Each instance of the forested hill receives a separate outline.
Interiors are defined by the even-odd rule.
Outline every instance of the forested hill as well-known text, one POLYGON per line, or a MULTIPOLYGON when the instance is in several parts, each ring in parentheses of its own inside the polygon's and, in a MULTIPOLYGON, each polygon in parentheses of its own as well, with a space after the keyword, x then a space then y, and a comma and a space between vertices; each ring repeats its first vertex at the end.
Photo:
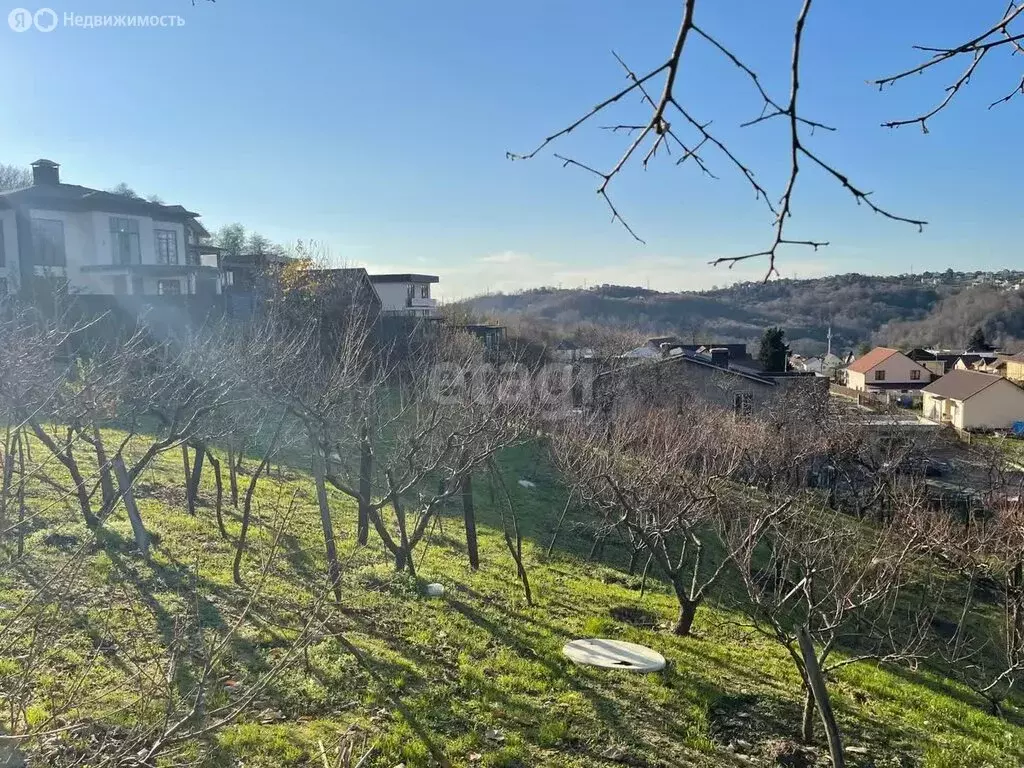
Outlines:
POLYGON ((744 283, 713 291, 669 293, 633 287, 603 285, 589 289, 536 288, 513 294, 478 296, 463 303, 474 313, 500 319, 518 316, 533 318, 570 329, 584 322, 652 335, 674 334, 686 339, 752 343, 767 326, 783 326, 794 351, 809 353, 824 351, 829 325, 833 333, 833 349, 839 351, 866 343, 962 345, 973 328, 982 327, 991 341, 1009 344, 1024 338, 1024 297, 1018 288, 1024 280, 1024 272, 961 273, 949 272, 918 275, 880 276, 850 274, 807 280, 783 279, 765 283, 744 283))

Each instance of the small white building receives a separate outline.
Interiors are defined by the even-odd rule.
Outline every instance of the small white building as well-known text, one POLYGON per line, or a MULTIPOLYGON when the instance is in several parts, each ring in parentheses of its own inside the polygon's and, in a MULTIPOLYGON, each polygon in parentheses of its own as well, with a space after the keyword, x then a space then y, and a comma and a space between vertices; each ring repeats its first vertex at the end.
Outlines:
POLYGON ((431 285, 439 282, 438 276, 419 274, 384 274, 380 275, 371 275, 370 279, 381 301, 382 314, 394 316, 399 315, 429 318, 438 316, 437 300, 431 296, 431 285))
POLYGON ((46 281, 55 287, 65 285, 71 294, 96 294, 175 295, 219 292, 218 268, 203 264, 202 257, 207 249, 201 242, 209 236, 196 214, 179 205, 165 205, 86 187, 61 182, 58 163, 42 159, 32 163, 33 181, 32 186, 0 193, 0 292, 18 292, 30 282, 46 281))
POLYGON ((923 413, 925 417, 940 423, 949 424, 961 430, 997 430, 1010 429, 1015 422, 1024 421, 1024 390, 1005 378, 997 375, 958 369, 950 372, 923 389, 923 413))

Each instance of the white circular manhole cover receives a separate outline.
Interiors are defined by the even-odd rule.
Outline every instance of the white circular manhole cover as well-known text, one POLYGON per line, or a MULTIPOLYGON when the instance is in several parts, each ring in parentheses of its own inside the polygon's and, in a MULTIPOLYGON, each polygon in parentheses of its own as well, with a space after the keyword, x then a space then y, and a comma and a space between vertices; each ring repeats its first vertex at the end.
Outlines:
POLYGON ((646 647, 632 643, 615 640, 594 638, 577 640, 567 643, 563 648, 564 655, 578 664, 585 664, 605 668, 641 672, 654 672, 664 669, 666 662, 662 655, 646 647))

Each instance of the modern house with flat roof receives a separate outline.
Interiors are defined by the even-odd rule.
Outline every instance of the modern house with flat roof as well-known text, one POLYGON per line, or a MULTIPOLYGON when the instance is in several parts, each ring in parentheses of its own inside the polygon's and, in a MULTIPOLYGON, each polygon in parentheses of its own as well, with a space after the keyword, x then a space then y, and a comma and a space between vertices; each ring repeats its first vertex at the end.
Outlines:
POLYGON ((370 275, 370 279, 381 301, 381 312, 386 315, 432 318, 438 316, 436 299, 431 296, 431 285, 439 282, 439 277, 432 275, 405 273, 407 274, 390 274, 370 275))

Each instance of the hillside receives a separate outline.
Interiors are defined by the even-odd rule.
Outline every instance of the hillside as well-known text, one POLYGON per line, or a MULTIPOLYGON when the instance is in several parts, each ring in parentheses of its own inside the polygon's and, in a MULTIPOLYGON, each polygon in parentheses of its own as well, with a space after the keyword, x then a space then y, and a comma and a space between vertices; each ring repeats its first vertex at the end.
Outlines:
POLYGON ((746 283, 712 291, 672 293, 623 286, 602 286, 587 290, 540 288, 517 293, 481 296, 463 302, 470 311, 499 318, 526 317, 568 327, 585 322, 652 335, 675 334, 687 340, 755 343, 766 326, 783 326, 794 351, 817 354, 825 350, 828 327, 832 326, 834 351, 873 341, 916 344, 941 343, 956 346, 964 342, 959 336, 981 326, 992 340, 1007 341, 1024 336, 1021 295, 1010 287, 1021 279, 1020 273, 970 274, 948 272, 898 276, 841 275, 809 280, 778 280, 767 283, 746 283))
MULTIPOLYGON (((460 517, 451 509, 417 563, 418 578, 396 573, 379 544, 355 548, 352 504, 332 491, 344 570, 342 610, 308 641, 299 658, 268 679, 248 715, 208 736, 203 766, 288 767, 334 765, 339 744, 360 744, 356 757, 373 748, 363 767, 428 766, 425 735, 457 766, 581 768, 776 765, 771 753, 794 738, 799 724, 799 681, 782 648, 757 633, 723 601, 702 607, 692 638, 673 637, 663 629, 676 610, 669 589, 652 577, 641 596, 641 579, 623 569, 624 552, 610 545, 601 563, 586 562, 587 541, 569 521, 552 558, 544 554, 566 495, 536 444, 506 452, 500 463, 526 537, 524 554, 537 605, 527 606, 501 535, 495 496, 481 483, 476 493, 481 517, 481 570, 467 566, 460 517), (670 666, 661 674, 642 676, 573 666, 560 653, 566 640, 598 634, 639 642, 663 652, 670 666), (423 595, 426 582, 442 582, 446 595, 433 601, 423 595), (349 642, 365 656, 365 668, 347 650, 349 642)), ((38 765, 76 765, 75 739, 86 738, 112 754, 159 697, 146 702, 146 691, 189 687, 173 670, 176 651, 195 655, 228 627, 240 627, 220 665, 225 670, 212 705, 227 706, 253 691, 291 650, 295 615, 305 616, 324 568, 312 479, 293 467, 276 468, 256 491, 262 529, 280 523, 280 535, 260 534, 245 564, 245 587, 231 583, 232 542, 240 530, 237 510, 226 509, 227 540, 221 539, 212 512, 213 486, 206 477, 197 517, 188 516, 180 496, 178 456, 164 454, 140 480, 138 498, 157 546, 148 564, 131 551, 131 528, 121 512, 95 544, 49 485, 32 483, 27 492, 33 515, 23 557, 0 581, 0 619, 36 629, 24 655, 8 656, 0 667, 0 683, 16 689, 27 681, 32 694, 21 701, 29 722, 52 723, 38 765), (86 732, 62 733, 64 723, 92 722, 86 732), (57 579, 73 563, 73 579, 57 579)), ((1024 728, 987 714, 967 690, 936 676, 859 663, 844 667, 831 688, 853 766, 1012 766, 1024 759, 1024 728)), ((187 743, 173 760, 144 765, 190 764, 187 743)), ((819 748, 810 761, 788 765, 828 764, 819 748)))

